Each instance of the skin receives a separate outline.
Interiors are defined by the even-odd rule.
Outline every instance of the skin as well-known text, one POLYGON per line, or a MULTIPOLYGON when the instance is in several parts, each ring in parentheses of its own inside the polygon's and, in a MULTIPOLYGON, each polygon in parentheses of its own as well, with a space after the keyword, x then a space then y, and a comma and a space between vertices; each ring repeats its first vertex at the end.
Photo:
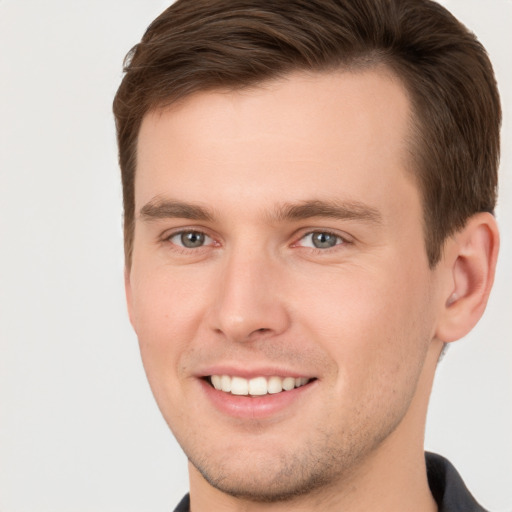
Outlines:
POLYGON ((437 510, 426 481, 423 436, 428 399, 442 342, 455 340, 470 330, 483 311, 492 282, 498 242, 494 219, 486 213, 475 216, 462 231, 447 242, 441 263, 430 270, 423 239, 421 198, 413 177, 407 140, 411 115, 408 97, 400 82, 383 68, 356 72, 334 72, 310 75, 298 73, 248 90, 198 93, 169 108, 147 114, 140 128, 136 182, 136 219, 132 267, 125 272, 129 316, 138 336, 145 370, 161 412, 190 460, 191 510, 299 510, 437 510), (265 367, 315 379, 288 405, 265 417, 234 417, 219 410, 205 394, 204 373, 219 367, 259 371, 265 367), (205 233, 204 246, 183 248, 181 232, 205 233), (311 233, 330 233, 336 244, 328 248, 314 248, 311 233), (291 215, 289 205, 300 205, 326 203, 332 210, 302 209, 299 217, 291 215))

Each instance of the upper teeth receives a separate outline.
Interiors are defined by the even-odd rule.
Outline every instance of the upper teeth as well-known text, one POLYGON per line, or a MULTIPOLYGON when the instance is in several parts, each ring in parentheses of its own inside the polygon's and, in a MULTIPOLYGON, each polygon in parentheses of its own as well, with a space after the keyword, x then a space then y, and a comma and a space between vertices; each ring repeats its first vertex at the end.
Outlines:
POLYGON ((210 377, 212 385, 218 390, 226 392, 230 392, 235 395, 261 395, 278 393, 282 391, 287 391, 305 385, 310 379, 303 377, 293 378, 295 377, 282 377, 276 376, 268 377, 257 377, 250 379, 246 379, 238 376, 218 375, 213 375, 210 377))

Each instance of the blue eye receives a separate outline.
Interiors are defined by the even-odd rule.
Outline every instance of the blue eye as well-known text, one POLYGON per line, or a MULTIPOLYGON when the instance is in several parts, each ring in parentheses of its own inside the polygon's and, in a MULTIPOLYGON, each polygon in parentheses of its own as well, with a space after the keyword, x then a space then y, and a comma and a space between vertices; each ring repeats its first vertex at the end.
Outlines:
POLYGON ((306 234, 301 240, 301 246, 313 248, 318 249, 328 249, 344 243, 343 238, 338 235, 332 233, 321 231, 316 231, 306 234))
POLYGON ((204 233, 197 231, 189 230, 191 231, 182 231, 175 234, 168 238, 173 244, 189 249, 199 248, 205 245, 208 245, 212 243, 212 239, 204 233))

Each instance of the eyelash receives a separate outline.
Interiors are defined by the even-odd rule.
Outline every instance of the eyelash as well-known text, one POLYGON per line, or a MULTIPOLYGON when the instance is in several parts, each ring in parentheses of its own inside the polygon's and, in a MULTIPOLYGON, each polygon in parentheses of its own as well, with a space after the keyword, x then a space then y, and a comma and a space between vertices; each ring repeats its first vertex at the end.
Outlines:
POLYGON ((329 252, 333 250, 337 250, 340 246, 347 245, 351 243, 347 238, 337 233, 327 230, 318 229, 320 230, 313 230, 309 231, 301 236, 292 246, 299 246, 300 248, 299 242, 305 239, 306 237, 311 236, 316 234, 327 235, 336 239, 335 245, 331 247, 322 248, 316 247, 303 247, 310 250, 320 253, 324 253, 329 252))
POLYGON ((185 253, 189 253, 189 251, 197 251, 205 248, 211 246, 219 245, 212 237, 203 231, 198 229, 181 229, 181 230, 168 234, 163 237, 163 241, 171 244, 175 250, 185 253), (179 243, 172 241, 177 237, 181 237, 187 234, 191 235, 193 234, 201 236, 205 236, 203 237, 211 241, 194 248, 192 247, 187 247, 179 243))
MULTIPOLYGON (((348 238, 332 231, 319 229, 315 229, 302 234, 290 247, 303 247, 303 248, 316 253, 327 253, 339 249, 340 246, 348 245, 352 243, 348 238), (300 242, 306 238, 315 234, 319 234, 331 236, 336 238, 336 244, 331 247, 322 248, 302 246, 300 242)), ((213 246, 220 246, 219 242, 205 232, 199 229, 183 229, 166 235, 162 238, 163 242, 167 242, 173 246, 173 249, 184 254, 190 254, 190 251, 198 251, 213 246), (172 241, 174 238, 182 236, 186 234, 194 234, 202 236, 211 241, 196 247, 188 247, 172 241)))

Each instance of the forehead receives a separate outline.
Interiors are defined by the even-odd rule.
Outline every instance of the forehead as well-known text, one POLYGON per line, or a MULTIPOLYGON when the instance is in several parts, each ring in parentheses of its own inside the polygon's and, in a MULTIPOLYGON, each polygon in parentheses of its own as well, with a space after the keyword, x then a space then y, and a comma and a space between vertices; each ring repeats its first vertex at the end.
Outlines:
POLYGON ((143 120, 138 140, 136 186, 136 210, 157 196, 170 194, 179 199, 205 202, 228 206, 238 199, 239 205, 258 204, 265 208, 265 202, 306 200, 308 195, 341 194, 342 199, 360 199, 361 193, 371 202, 374 192, 398 194, 395 181, 410 181, 408 150, 410 106, 406 92, 400 81, 384 68, 351 72, 341 71, 314 74, 298 73, 248 89, 233 91, 214 91, 197 93, 168 108, 149 112, 143 120))

